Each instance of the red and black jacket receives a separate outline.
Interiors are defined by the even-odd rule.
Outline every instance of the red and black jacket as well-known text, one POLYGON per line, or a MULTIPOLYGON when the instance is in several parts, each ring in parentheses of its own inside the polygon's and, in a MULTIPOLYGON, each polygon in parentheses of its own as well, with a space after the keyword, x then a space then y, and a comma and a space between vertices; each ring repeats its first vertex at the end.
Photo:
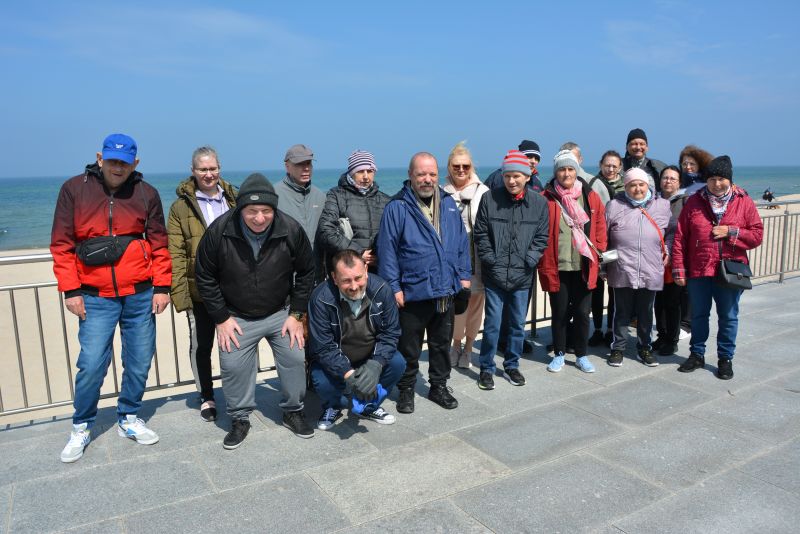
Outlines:
POLYGON ((62 185, 55 210, 50 249, 54 260, 53 270, 58 282, 58 288, 67 298, 85 293, 105 297, 118 297, 134 294, 153 287, 156 293, 168 293, 171 285, 171 263, 162 205, 157 189, 143 181, 142 173, 134 172, 115 193, 111 193, 106 186, 98 164, 89 164, 84 173, 68 180, 62 185), (120 259, 112 265, 87 266, 76 255, 76 248, 83 240, 107 235, 143 235, 130 244, 120 259))

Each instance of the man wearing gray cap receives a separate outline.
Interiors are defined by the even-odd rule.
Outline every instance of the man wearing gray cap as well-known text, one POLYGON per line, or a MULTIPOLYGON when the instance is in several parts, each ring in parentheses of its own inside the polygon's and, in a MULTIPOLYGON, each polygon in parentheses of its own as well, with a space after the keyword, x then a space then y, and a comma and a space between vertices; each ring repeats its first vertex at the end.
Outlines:
POLYGON ((300 224, 309 240, 312 248, 316 273, 315 282, 321 281, 324 276, 322 266, 321 257, 317 250, 315 239, 319 220, 325 204, 326 196, 322 191, 311 183, 314 157, 313 151, 305 145, 297 144, 290 147, 287 151, 284 159, 286 171, 286 177, 280 182, 275 185, 275 191, 279 198, 278 209, 295 219, 300 224))
POLYGON ((249 416, 255 407, 255 384, 258 367, 257 346, 261 339, 266 339, 272 349, 282 394, 283 424, 301 438, 313 437, 313 429, 306 423, 302 411, 306 389, 304 347, 302 320, 305 316, 314 275, 310 244, 299 223, 277 208, 279 199, 270 183, 263 175, 257 173, 249 176, 242 185, 236 200, 236 208, 222 215, 207 229, 198 247, 195 266, 196 284, 209 315, 216 325, 223 389, 228 414, 232 420, 232 428, 223 441, 223 448, 234 449, 241 444, 250 429, 249 416))

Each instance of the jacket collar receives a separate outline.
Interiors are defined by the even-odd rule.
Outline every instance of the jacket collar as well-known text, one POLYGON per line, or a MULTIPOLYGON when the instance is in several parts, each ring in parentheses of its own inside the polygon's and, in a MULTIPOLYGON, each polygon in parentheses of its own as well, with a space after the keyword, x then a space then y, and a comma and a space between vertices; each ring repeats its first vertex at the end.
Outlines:
POLYGON ((310 180, 307 186, 302 186, 295 183, 288 174, 284 178, 284 182, 290 189, 303 195, 307 195, 311 192, 312 183, 310 180))

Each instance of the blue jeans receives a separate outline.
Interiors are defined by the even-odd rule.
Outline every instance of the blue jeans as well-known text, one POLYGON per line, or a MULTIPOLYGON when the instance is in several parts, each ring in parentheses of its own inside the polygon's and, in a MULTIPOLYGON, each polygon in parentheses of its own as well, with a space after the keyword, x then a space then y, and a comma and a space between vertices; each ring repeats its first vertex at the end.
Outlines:
POLYGON ((480 371, 494 373, 496 369, 494 358, 496 354, 500 331, 500 324, 506 308, 509 318, 509 330, 504 357, 504 369, 518 369, 520 355, 522 351, 524 335, 524 325, 529 297, 529 289, 525 288, 509 291, 498 288, 490 284, 485 284, 485 309, 484 328, 480 354, 480 371))
POLYGON ((724 288, 715 284, 712 277, 689 278, 687 284, 691 309, 691 328, 690 351, 701 356, 705 354, 706 344, 709 334, 709 323, 712 298, 715 303, 718 317, 717 350, 717 356, 721 359, 732 359, 735 353, 738 322, 739 300, 743 290, 724 288))
POLYGON ((116 326, 120 324, 122 350, 121 357, 123 368, 121 388, 118 399, 117 412, 120 417, 130 414, 136 414, 140 408, 152 359, 155 351, 155 320, 152 311, 153 289, 123 297, 101 297, 83 294, 86 315, 86 319, 79 322, 79 340, 81 349, 77 362, 78 372, 75 379, 75 390, 73 424, 80 424, 86 422, 90 428, 95 421, 100 391, 112 358, 112 343, 116 326))
MULTIPOLYGON (((314 388, 321 399, 323 411, 328 408, 341 409, 348 408, 350 404, 345 394, 345 382, 343 377, 333 376, 326 372, 317 360, 311 364, 310 373, 314 388)), ((383 368, 379 382, 389 394, 392 391, 403 374, 406 366, 406 361, 400 352, 396 351, 392 358, 383 368)))

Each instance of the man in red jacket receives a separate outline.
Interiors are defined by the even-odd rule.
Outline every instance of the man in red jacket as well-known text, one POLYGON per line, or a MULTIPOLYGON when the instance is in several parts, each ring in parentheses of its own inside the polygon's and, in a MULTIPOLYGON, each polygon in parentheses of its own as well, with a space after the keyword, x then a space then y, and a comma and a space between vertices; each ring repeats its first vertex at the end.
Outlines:
POLYGON ((162 206, 158 193, 135 169, 138 163, 136 142, 124 134, 111 134, 104 140, 102 152, 96 154, 96 163, 87 165, 85 172, 70 179, 62 185, 55 210, 50 247, 59 291, 63 292, 67 309, 79 318, 79 339, 81 346, 75 383, 73 428, 69 441, 61 453, 61 461, 67 463, 78 461, 90 441, 90 433, 96 417, 100 391, 112 357, 112 341, 118 323, 121 331, 123 372, 118 401, 118 434, 144 445, 154 444, 160 438, 137 417, 155 349, 155 314, 163 312, 168 305, 171 280, 171 266, 162 206))

